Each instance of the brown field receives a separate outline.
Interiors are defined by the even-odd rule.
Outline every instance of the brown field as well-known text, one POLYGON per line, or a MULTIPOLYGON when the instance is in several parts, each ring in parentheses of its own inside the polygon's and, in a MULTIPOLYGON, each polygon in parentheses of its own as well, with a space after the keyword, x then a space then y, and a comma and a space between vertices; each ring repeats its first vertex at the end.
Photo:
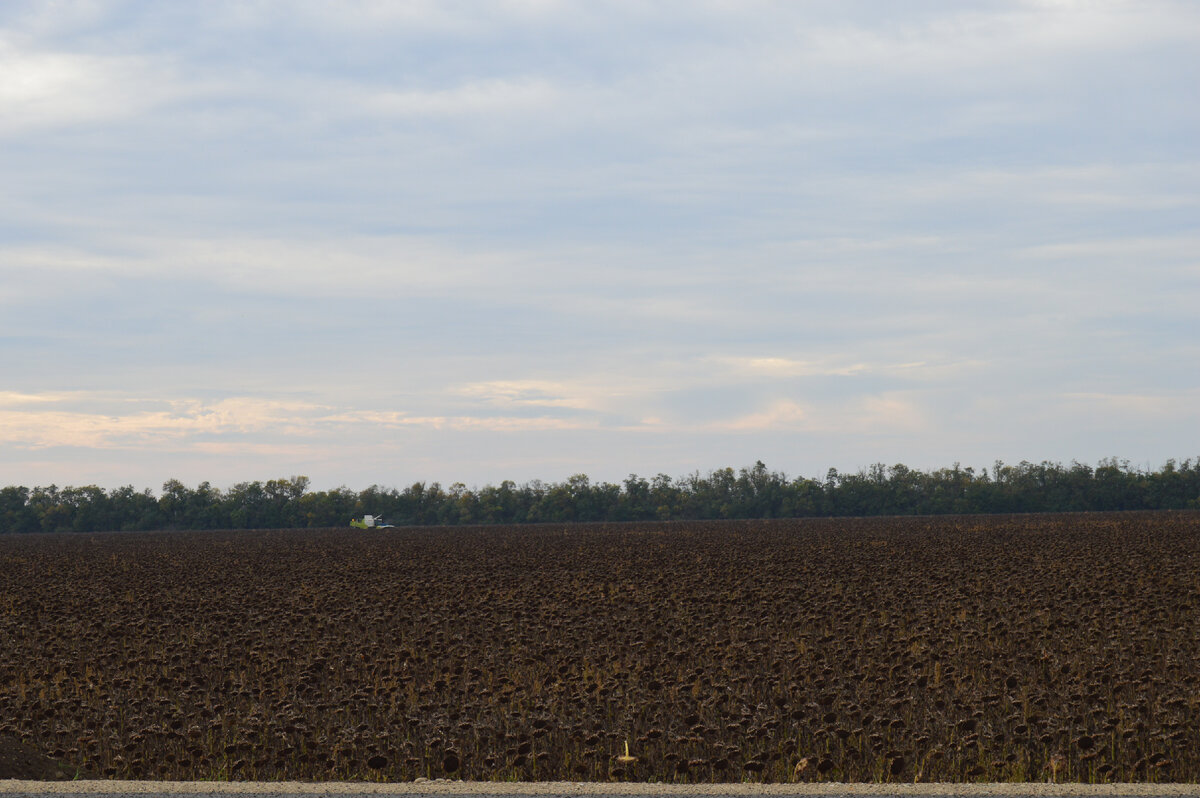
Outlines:
POLYGON ((1162 513, 477 528, 22 536, 0 537, 0 732, 106 777, 154 779, 407 780, 424 776, 480 780, 835 781, 1198 781, 1200 772, 1200 513, 1162 513))

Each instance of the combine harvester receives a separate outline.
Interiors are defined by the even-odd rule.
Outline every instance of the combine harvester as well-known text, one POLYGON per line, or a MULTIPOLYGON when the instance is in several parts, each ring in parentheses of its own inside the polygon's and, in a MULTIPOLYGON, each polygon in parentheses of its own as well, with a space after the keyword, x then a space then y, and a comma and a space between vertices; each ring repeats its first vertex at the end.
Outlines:
POLYGON ((350 523, 350 527, 361 529, 372 529, 393 528, 395 525, 385 522, 384 520, 373 515, 364 515, 362 519, 352 519, 350 523))

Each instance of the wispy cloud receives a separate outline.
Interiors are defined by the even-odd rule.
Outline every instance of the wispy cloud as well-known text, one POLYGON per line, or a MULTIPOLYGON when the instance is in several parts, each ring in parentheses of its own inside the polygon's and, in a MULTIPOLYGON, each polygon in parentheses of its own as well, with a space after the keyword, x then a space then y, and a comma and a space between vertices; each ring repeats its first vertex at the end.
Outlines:
POLYGON ((13 36, 5 36, 0 29, 0 71, 5 77, 0 83, 0 136, 36 132, 59 127, 106 122, 138 116, 177 96, 169 81, 161 76, 165 66, 139 56, 97 55, 43 50, 19 45, 13 36))
POLYGON ((734 372, 749 375, 774 377, 831 376, 848 376, 863 372, 869 368, 866 364, 860 363, 837 364, 826 361, 815 361, 799 360, 783 357, 719 357, 713 359, 734 372))
POLYGON ((378 297, 383 291, 398 297, 455 291, 479 292, 511 284, 512 275, 523 270, 518 253, 482 252, 420 237, 392 236, 285 240, 247 237, 211 238, 172 237, 159 239, 106 236, 97 248, 73 248, 35 244, 0 245, 0 272, 33 269, 48 273, 94 275, 160 279, 168 277, 198 280, 235 290, 298 296, 378 297))
POLYGON ((726 429, 734 431, 752 430, 757 431, 778 431, 804 429, 810 422, 810 411, 806 411, 800 404, 789 400, 779 400, 763 411, 743 416, 722 424, 715 425, 719 429, 726 429))
POLYGON ((91 397, 84 395, 52 395, 39 400, 76 406, 72 408, 45 410, 39 409, 0 409, 0 441, 35 448, 53 446, 118 449, 161 442, 177 441, 186 437, 220 434, 251 434, 272 430, 285 435, 301 432, 309 416, 326 408, 304 403, 240 397, 209 403, 196 400, 150 400, 107 396, 91 397), (100 403, 109 405, 103 413, 85 409, 100 403), (167 407, 163 409, 140 409, 146 405, 167 407))
POLYGON ((540 78, 531 80, 489 80, 473 81, 449 89, 437 90, 385 91, 362 96, 357 102, 360 107, 385 115, 429 117, 487 114, 517 114, 552 108, 562 94, 548 81, 540 78))
POLYGON ((779 399, 769 404, 763 410, 707 425, 710 430, 734 432, 799 432, 822 435, 839 434, 843 435, 868 434, 898 435, 919 432, 930 428, 928 415, 913 394, 900 392, 889 392, 881 394, 856 397, 847 402, 834 404, 827 401, 804 403, 789 399, 779 399))
POLYGON ((404 412, 339 408, 313 403, 251 397, 234 397, 217 401, 190 399, 166 400, 111 396, 93 397, 77 394, 28 394, 0 393, 0 443, 34 448, 71 447, 110 450, 157 446, 172 450, 192 448, 208 453, 246 449, 261 453, 289 447, 284 441, 309 439, 307 446, 328 445, 330 437, 350 432, 414 427, 467 431, 519 432, 529 430, 567 430, 595 428, 594 420, 545 416, 477 415, 421 415, 404 412), (277 439, 258 448, 244 437, 267 437, 277 439), (88 407, 106 403, 106 412, 92 412, 88 407), (70 405, 62 409, 42 409, 45 404, 70 405), (144 409, 158 406, 166 409, 144 409))
POLYGON ((61 401, 66 397, 62 394, 44 393, 25 393, 10 391, 0 391, 0 407, 17 407, 53 403, 61 401))
POLYGON ((1185 419, 1200 420, 1200 390, 1149 394, 1143 393, 1107 393, 1097 392, 1067 393, 1062 396, 1071 407, 1092 412, 1098 412, 1110 417, 1117 415, 1142 421, 1159 420, 1181 421, 1185 419))
MULTIPOLYGON (((1176 271, 1180 266, 1193 271, 1197 265, 1197 253, 1200 249, 1200 235, 1173 235, 1168 236, 1133 236, 1116 238, 1101 236, 1082 241, 1077 240, 1029 247, 1020 253, 1024 257, 1041 260, 1053 260, 1070 263, 1122 262, 1126 264, 1131 257, 1149 259, 1154 265, 1163 264, 1176 271)), ((1142 265, 1138 271, 1141 275, 1146 266, 1142 265)))
POLYGON ((578 385, 572 385, 562 382, 539 380, 498 380, 464 385, 456 389, 462 396, 500 407, 554 407, 576 409, 596 409, 597 403, 593 396, 587 395, 594 393, 578 385))

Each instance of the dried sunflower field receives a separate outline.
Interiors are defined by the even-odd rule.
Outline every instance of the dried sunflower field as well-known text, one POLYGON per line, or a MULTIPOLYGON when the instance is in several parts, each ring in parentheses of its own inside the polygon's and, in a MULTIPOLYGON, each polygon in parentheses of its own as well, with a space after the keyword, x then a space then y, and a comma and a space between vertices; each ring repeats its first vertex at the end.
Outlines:
POLYGON ((384 780, 443 777, 479 780, 835 781, 1197 781, 1200 772, 1200 512, 417 529, 6 536, 0 539, 0 731, 108 778, 384 780))

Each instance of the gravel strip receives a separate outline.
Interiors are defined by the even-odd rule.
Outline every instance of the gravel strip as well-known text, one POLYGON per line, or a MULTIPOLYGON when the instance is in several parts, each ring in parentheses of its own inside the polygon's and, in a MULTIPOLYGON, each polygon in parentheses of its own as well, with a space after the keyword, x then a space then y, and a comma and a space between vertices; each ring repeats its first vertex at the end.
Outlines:
POLYGON ((975 783, 894 784, 834 783, 804 784, 674 784, 550 782, 467 782, 438 780, 400 783, 327 782, 323 783, 279 782, 191 782, 97 781, 53 782, 10 780, 0 782, 0 795, 152 795, 165 796, 212 795, 261 796, 363 795, 436 796, 762 796, 1032 796, 1039 798, 1054 796, 1200 796, 1200 784, 1125 784, 975 783))

